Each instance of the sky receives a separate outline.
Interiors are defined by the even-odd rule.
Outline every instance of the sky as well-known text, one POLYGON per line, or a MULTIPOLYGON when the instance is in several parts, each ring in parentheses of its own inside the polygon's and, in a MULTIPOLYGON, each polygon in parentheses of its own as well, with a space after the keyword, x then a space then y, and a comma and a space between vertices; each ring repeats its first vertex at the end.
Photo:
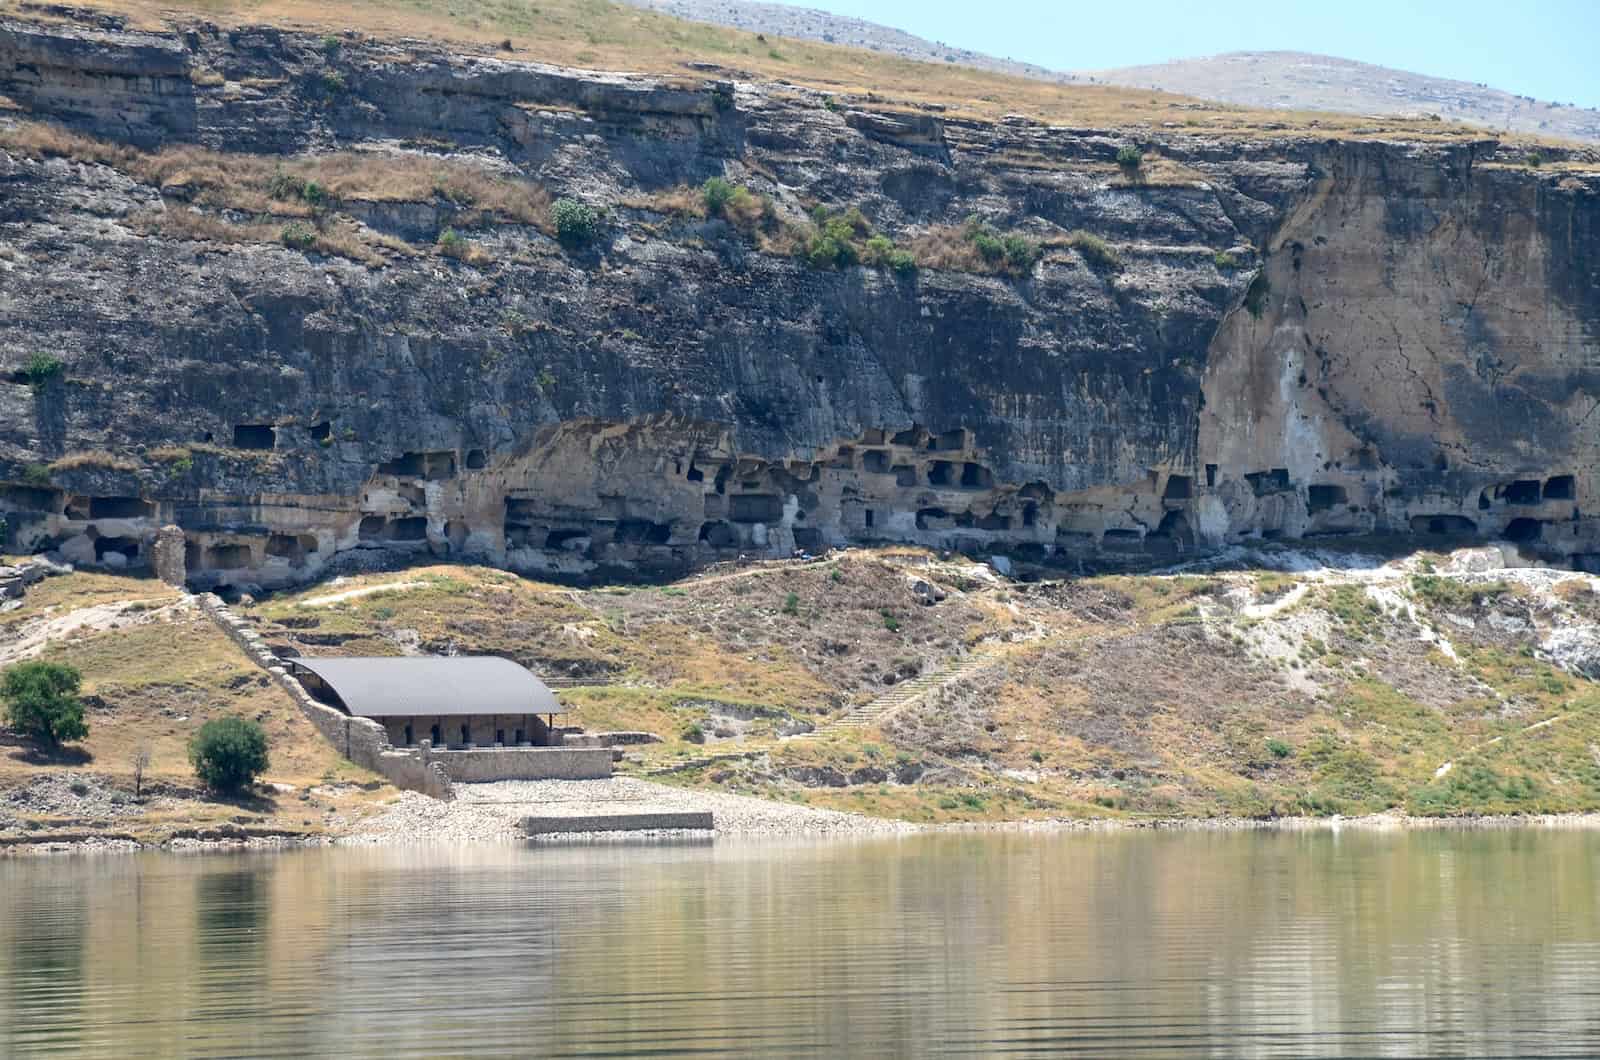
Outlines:
POLYGON ((1103 69, 1245 50, 1291 50, 1321 53, 1435 76, 1475 82, 1548 101, 1600 108, 1600 0, 1284 0, 1228 3, 1213 0, 845 0, 777 0, 870 20, 947 44, 1063 70, 1103 69))

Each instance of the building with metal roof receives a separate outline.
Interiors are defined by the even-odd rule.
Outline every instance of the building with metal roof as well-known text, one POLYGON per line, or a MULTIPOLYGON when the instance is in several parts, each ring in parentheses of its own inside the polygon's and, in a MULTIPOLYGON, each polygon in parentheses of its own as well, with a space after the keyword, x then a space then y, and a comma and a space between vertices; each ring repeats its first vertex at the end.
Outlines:
POLYGON ((299 657, 286 660, 307 691, 320 701, 355 717, 371 719, 384 727, 395 747, 409 747, 426 740, 432 747, 559 746, 556 717, 565 712, 554 693, 533 673, 511 660, 490 656, 475 657, 406 656, 402 657, 299 657))

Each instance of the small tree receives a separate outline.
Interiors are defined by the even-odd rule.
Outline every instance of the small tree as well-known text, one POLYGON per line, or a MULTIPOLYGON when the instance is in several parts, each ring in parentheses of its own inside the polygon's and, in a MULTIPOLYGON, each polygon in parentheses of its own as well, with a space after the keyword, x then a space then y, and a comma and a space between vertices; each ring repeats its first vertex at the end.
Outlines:
POLYGON ((568 198, 559 198, 552 204, 551 213, 557 232, 558 241, 569 247, 580 247, 590 242, 598 235, 599 219, 595 209, 581 202, 568 198))
POLYGON ((152 753, 148 745, 139 745, 134 751, 130 758, 130 764, 132 768, 136 800, 142 798, 142 782, 144 774, 152 761, 152 753))
POLYGON ((268 766, 267 740, 263 728, 253 721, 231 716, 207 721, 189 742, 189 758, 199 778, 211 789, 221 792, 236 792, 250 785, 268 766))
POLYGON ((83 707, 78 695, 81 683, 81 673, 71 666, 43 661, 32 661, 18 664, 6 670, 0 683, 0 696, 5 702, 7 723, 15 730, 47 748, 54 749, 64 742, 81 740, 89 734, 83 718, 83 707))

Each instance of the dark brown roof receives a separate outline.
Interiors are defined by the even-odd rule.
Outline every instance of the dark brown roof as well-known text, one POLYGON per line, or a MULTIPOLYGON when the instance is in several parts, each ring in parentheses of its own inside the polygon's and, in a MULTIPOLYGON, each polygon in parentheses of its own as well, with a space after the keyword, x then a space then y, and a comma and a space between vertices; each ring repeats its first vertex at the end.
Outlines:
POLYGON ((547 714, 564 712, 554 694, 539 678, 515 662, 499 657, 301 657, 288 660, 295 666, 311 672, 332 688, 351 715, 367 718, 503 714, 547 714))

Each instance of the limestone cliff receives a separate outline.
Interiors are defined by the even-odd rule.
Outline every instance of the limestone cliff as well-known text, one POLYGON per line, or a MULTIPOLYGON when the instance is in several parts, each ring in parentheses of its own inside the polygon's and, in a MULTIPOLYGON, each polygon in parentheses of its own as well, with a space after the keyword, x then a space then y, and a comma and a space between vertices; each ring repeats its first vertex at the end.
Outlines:
POLYGON ((598 74, 456 54, 416 41, 331 40, 272 29, 140 33, 107 18, 1 24, 0 129, 0 501, 11 551, 54 550, 79 563, 145 564, 156 528, 174 521, 187 533, 189 579, 199 587, 292 584, 341 564, 428 552, 543 572, 672 571, 727 556, 875 540, 1006 551, 1025 559, 1097 564, 1144 561, 1251 536, 1403 531, 1510 536, 1555 558, 1595 562, 1596 431, 1600 428, 1600 177, 1580 160, 1535 170, 1498 144, 1209 139, 1179 127, 1136 133, 1049 127, 1018 117, 992 124, 776 84, 598 74), (1043 251, 1016 269, 931 257, 920 268, 822 267, 789 244, 820 207, 900 247, 954 239, 972 216, 1043 251), (537 208, 496 209, 440 184, 409 194, 382 176, 437 163, 584 202, 599 211, 598 239, 563 244, 537 208), (366 173, 359 187, 269 201, 207 197, 229 174, 280 156, 291 167, 321 156, 366 173), (696 207, 690 189, 721 176, 761 198, 772 238, 696 207), (1118 168, 1119 147, 1142 147, 1143 169, 1118 168))

